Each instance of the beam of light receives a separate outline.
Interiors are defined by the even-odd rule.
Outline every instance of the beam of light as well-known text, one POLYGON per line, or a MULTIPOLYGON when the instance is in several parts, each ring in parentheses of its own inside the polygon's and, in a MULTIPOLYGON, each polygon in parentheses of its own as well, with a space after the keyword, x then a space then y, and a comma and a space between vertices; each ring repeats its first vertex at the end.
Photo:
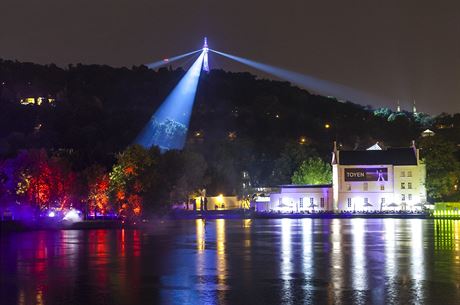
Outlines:
POLYGON ((384 99, 352 88, 347 86, 324 80, 316 78, 312 76, 302 74, 266 64, 254 61, 215 50, 209 49, 210 51, 254 68, 288 81, 294 84, 296 84, 306 89, 311 90, 319 94, 321 94, 351 101, 364 103, 368 104, 372 102, 385 103, 384 99))
POLYGON ((184 145, 188 129, 191 114, 193 106, 204 56, 204 50, 180 81, 154 114, 137 138, 135 142, 140 145, 147 148, 154 146, 158 146, 161 150, 178 149, 182 149, 184 145))
POLYGON ((203 50, 201 49, 194 51, 168 58, 164 58, 164 59, 159 61, 146 64, 147 67, 151 69, 156 69, 164 65, 169 64, 183 58, 197 53, 203 50))

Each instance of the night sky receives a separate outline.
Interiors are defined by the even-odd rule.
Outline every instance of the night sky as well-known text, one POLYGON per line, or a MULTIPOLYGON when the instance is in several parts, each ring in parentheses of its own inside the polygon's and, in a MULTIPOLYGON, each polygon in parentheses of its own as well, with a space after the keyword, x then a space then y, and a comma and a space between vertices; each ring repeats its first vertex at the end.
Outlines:
MULTIPOLYGON (((127 66, 138 65, 200 48, 203 36, 208 36, 211 48, 256 60, 353 87, 382 97, 389 102, 385 105, 367 102, 375 107, 388 106, 395 108, 396 100, 400 99, 402 108, 409 110, 415 98, 419 111, 435 114, 442 112, 460 112, 458 93, 460 89, 460 1, 432 1, 297 1, 275 0, 256 1, 246 0, 211 1, 177 0, 46 0, 38 1, 2 0, 0 4, 0 58, 41 63, 55 63, 61 66, 79 62, 127 66)), ((211 54, 210 64, 238 71, 249 70, 239 64, 230 64, 224 58, 211 54)))

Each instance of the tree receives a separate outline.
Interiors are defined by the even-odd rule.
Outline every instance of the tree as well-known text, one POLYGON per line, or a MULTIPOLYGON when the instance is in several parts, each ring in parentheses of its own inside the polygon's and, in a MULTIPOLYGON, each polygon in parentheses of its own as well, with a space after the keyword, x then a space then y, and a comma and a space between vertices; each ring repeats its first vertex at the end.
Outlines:
POLYGON ((94 215, 97 213, 104 215, 113 210, 113 206, 110 206, 109 195, 109 190, 110 182, 109 175, 104 167, 96 164, 86 169, 83 173, 83 176, 85 180, 86 200, 87 204, 86 208, 86 212, 90 215, 94 215))
POLYGON ((292 177, 292 184, 308 184, 312 185, 319 184, 328 184, 332 182, 332 173, 331 166, 327 163, 317 157, 313 157, 303 161, 299 168, 295 171, 292 177))
POLYGON ((3 170, 6 180, 5 184, 7 191, 17 202, 29 204, 34 207, 37 212, 52 208, 61 209, 65 209, 75 205, 77 202, 75 199, 75 179, 75 173, 70 169, 70 165, 64 160, 57 157, 49 157, 45 150, 24 150, 14 158, 8 160, 4 163, 3 170))
POLYGON ((157 180, 157 173, 156 168, 160 154, 158 148, 154 147, 150 149, 145 149, 139 145, 133 145, 128 148, 117 156, 117 161, 109 175, 110 183, 110 190, 111 196, 117 205, 118 214, 128 217, 138 217, 141 215, 143 203, 143 197, 157 180))
POLYGON ((422 138, 420 144, 422 152, 422 157, 426 165, 427 176, 426 179, 426 188, 429 197, 434 200, 442 200, 456 194, 455 187, 458 183, 460 175, 460 163, 456 157, 455 154, 457 150, 455 144, 438 136, 422 138))
POLYGON ((271 184, 283 184, 288 183, 293 174, 295 170, 299 168, 304 160, 308 160, 313 157, 317 155, 316 151, 308 145, 300 145, 299 143, 291 142, 286 144, 279 158, 275 162, 273 173, 273 177, 271 184))

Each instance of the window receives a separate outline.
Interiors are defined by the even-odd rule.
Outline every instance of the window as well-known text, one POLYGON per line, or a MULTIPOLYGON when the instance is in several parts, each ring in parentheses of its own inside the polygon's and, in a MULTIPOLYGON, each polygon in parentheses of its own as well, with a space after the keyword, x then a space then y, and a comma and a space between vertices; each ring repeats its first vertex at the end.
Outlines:
POLYGON ((405 177, 405 171, 401 171, 400 173, 400 177, 405 177))
POLYGON ((311 197, 310 200, 310 205, 313 205, 314 203, 314 198, 311 197))
POLYGON ((300 198, 299 201, 299 206, 302 210, 303 206, 303 198, 300 198))
POLYGON ((320 207, 323 208, 324 208, 324 204, 325 206, 324 202, 324 198, 320 198, 320 207))
POLYGON ((407 177, 412 177, 412 171, 408 171, 407 173, 407 177))
POLYGON ((368 191, 368 184, 366 181, 363 185, 363 187, 364 191, 368 191))
POLYGON ((385 198, 381 198, 381 204, 384 204, 385 202, 385 198))
POLYGON ((408 189, 412 189, 412 182, 408 182, 408 189))
POLYGON ((347 190, 350 191, 351 191, 351 185, 349 184, 347 184, 347 190))
POLYGON ((401 196, 401 200, 404 201, 405 201, 405 194, 402 194, 401 196))
POLYGON ((364 198, 364 203, 366 204, 370 203, 369 202, 368 198, 364 198))
POLYGON ((347 204, 348 208, 351 208, 351 198, 347 198, 347 204))
POLYGON ((412 194, 408 194, 408 200, 411 201, 412 199, 412 194))
POLYGON ((401 189, 405 189, 405 182, 401 182, 401 189))
POLYGON ((380 190, 384 191, 385 190, 385 186, 384 185, 380 185, 380 190))

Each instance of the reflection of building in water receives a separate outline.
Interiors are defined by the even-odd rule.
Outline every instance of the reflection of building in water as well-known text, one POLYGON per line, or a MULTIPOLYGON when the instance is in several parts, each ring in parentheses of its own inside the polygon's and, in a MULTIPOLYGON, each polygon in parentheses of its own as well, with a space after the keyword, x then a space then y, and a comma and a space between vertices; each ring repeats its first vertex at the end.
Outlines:
POLYGON ((205 249, 205 220, 203 219, 196 219, 196 237, 197 249, 199 253, 203 252, 205 249))
POLYGON ((378 145, 374 145, 371 149, 358 151, 344 151, 334 148, 332 161, 333 175, 332 185, 282 185, 280 193, 271 193, 270 202, 255 203, 254 208, 258 211, 275 211, 292 213, 322 211, 326 210, 333 211, 348 211, 421 210, 426 203, 425 172, 425 164, 419 159, 419 152, 414 143, 413 147, 382 150, 378 145))
POLYGON ((409 219, 408 221, 410 225, 411 238, 410 243, 410 265, 411 277, 415 282, 412 289, 414 294, 414 299, 419 300, 424 300, 425 290, 423 286, 423 282, 426 278, 425 273, 425 260, 424 245, 423 222, 425 220, 419 219, 409 219))
POLYGON ((224 291, 226 283, 227 277, 227 272, 226 249, 226 242, 225 223, 225 219, 216 219, 216 235, 217 257, 217 275, 218 291, 224 291))
POLYGON ((332 246, 332 250, 330 253, 330 258, 332 267, 331 271, 331 283, 328 289, 328 304, 333 304, 335 300, 339 300, 342 298, 342 294, 344 283, 345 278, 344 271, 344 263, 343 265, 344 256, 341 247, 342 239, 342 235, 340 221, 339 219, 332 219, 331 226, 331 233, 330 238, 332 246))
POLYGON ((438 219, 434 219, 434 246, 435 250, 452 250, 459 251, 460 224, 460 220, 438 219))

